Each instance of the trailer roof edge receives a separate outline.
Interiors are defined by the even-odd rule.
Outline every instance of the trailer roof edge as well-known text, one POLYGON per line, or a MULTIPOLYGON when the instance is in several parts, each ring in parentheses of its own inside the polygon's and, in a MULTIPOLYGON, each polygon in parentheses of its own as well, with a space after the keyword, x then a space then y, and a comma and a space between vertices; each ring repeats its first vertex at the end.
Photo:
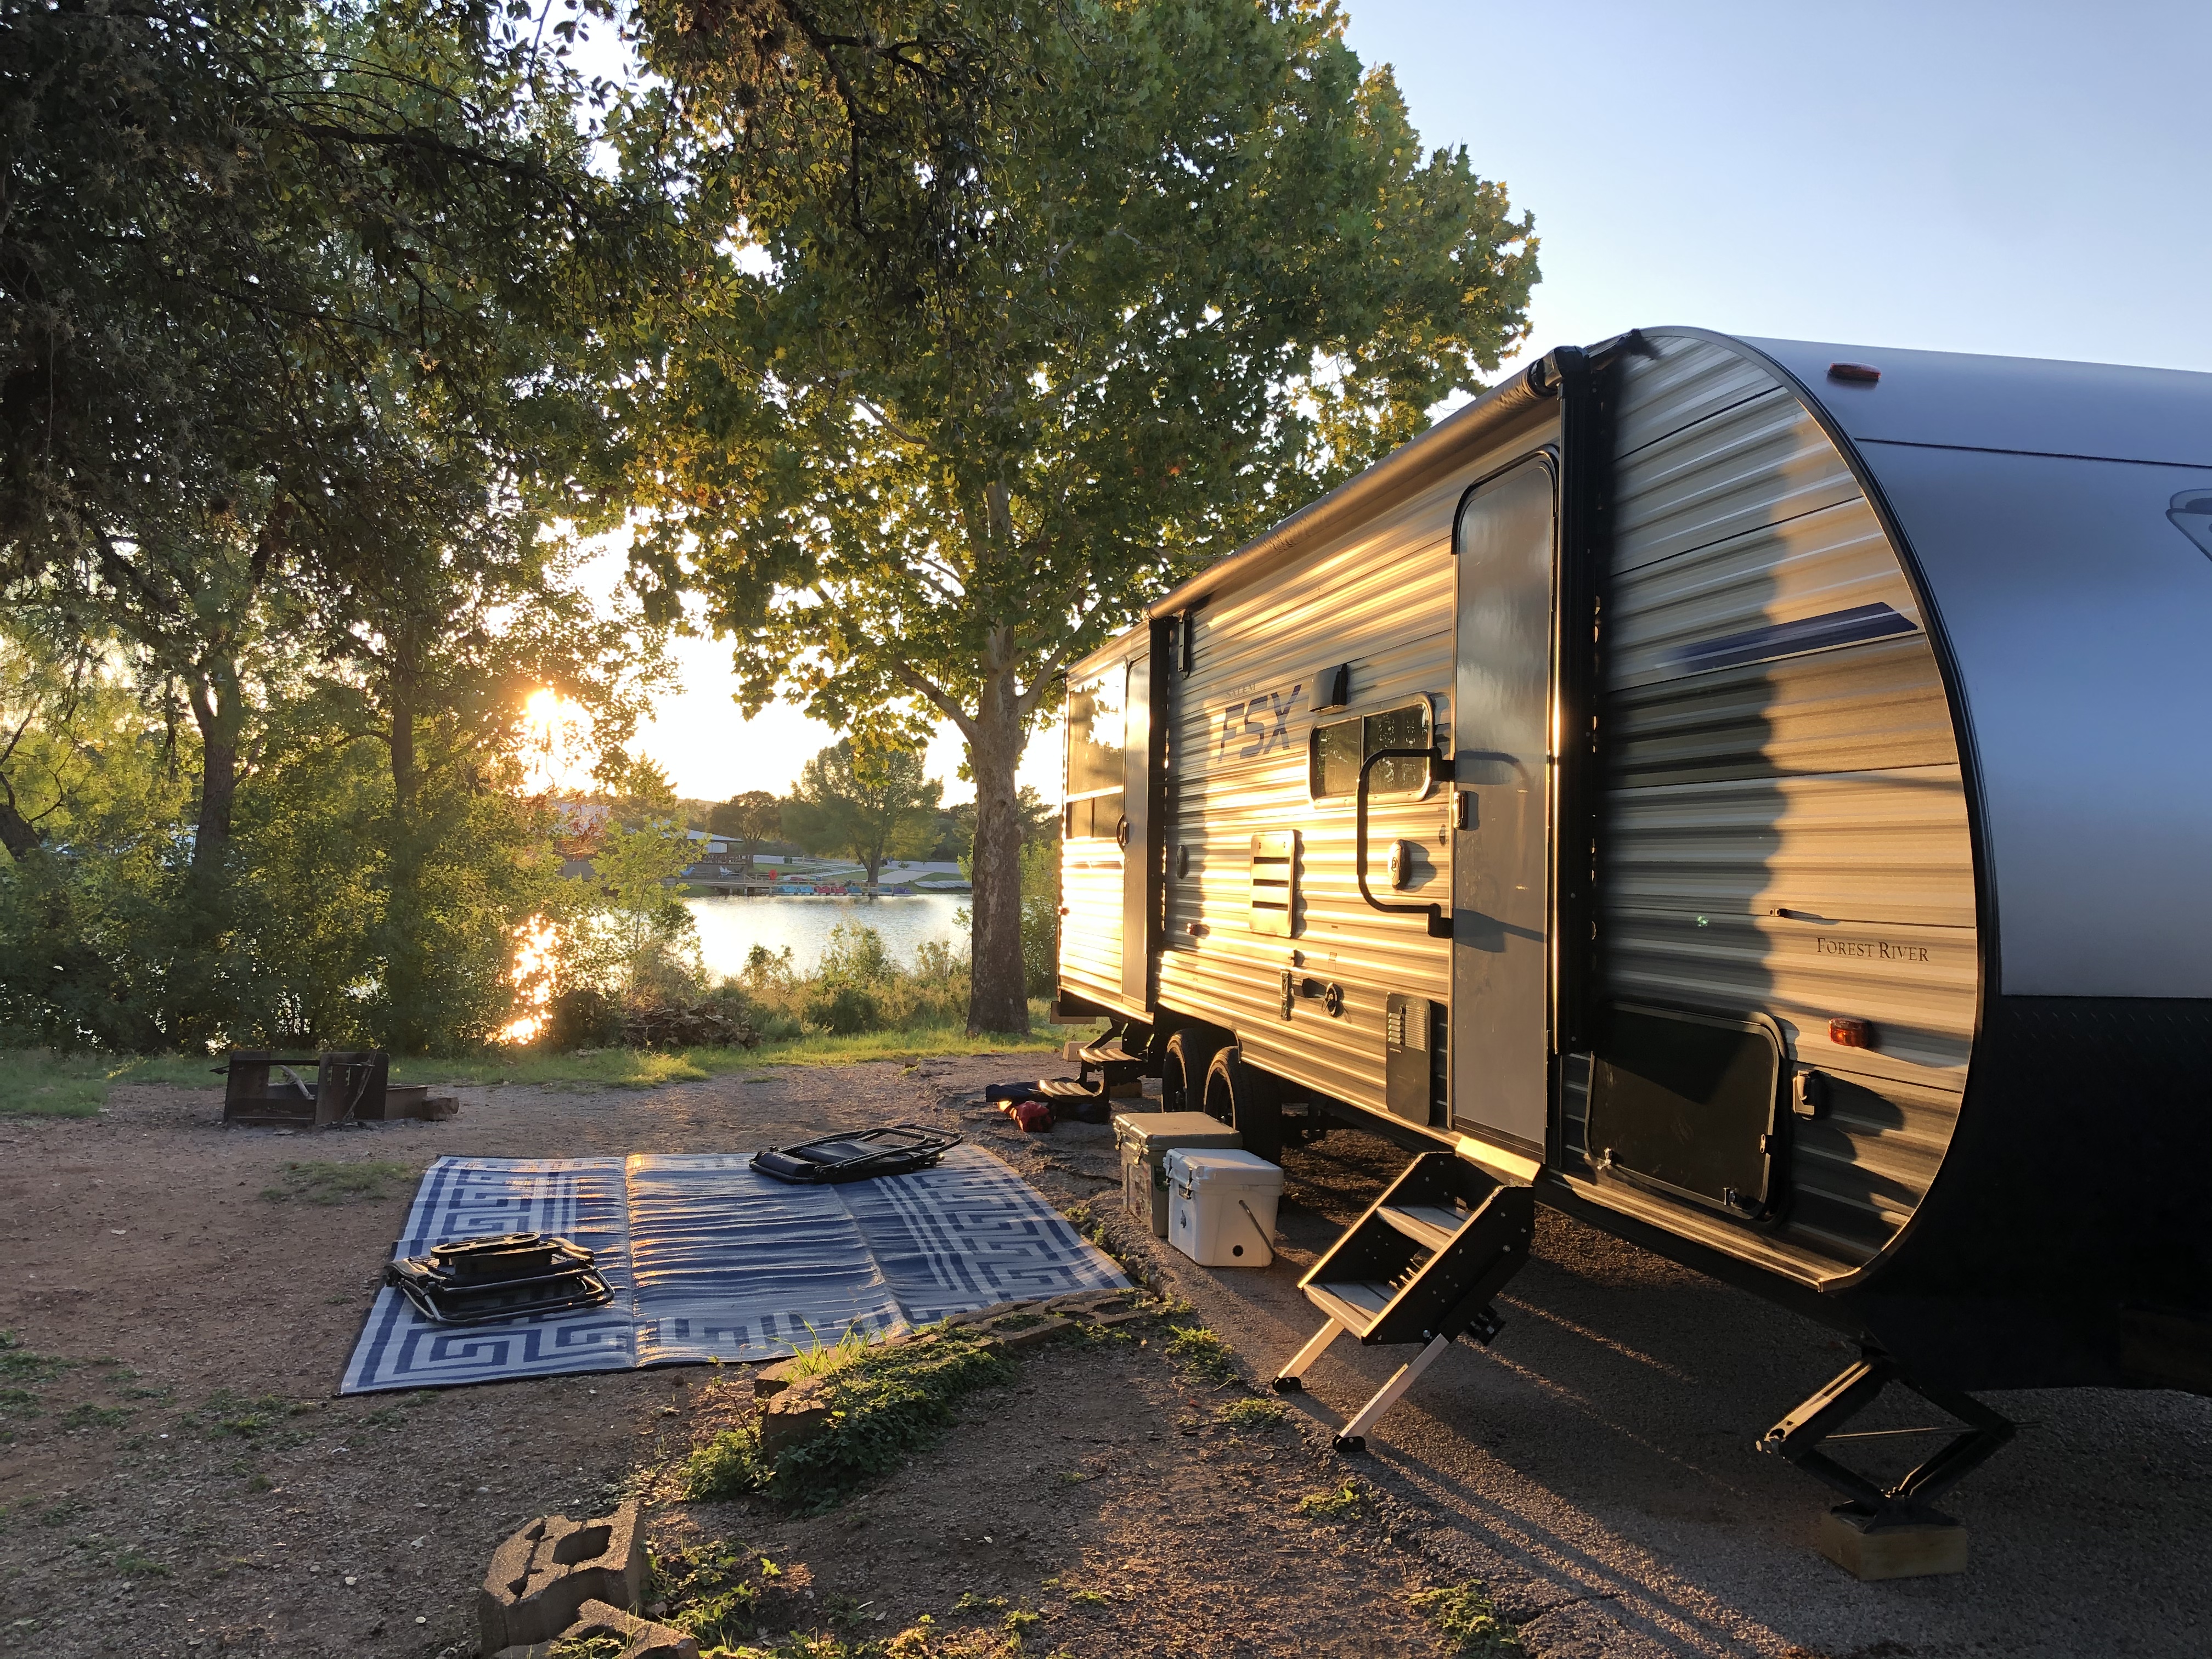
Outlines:
POLYGON ((1258 578, 1316 537, 1337 527, 1383 497, 1419 486, 1427 472, 1448 470, 1462 446, 1553 400, 1557 390, 1556 373, 1548 355, 1484 393, 1371 466, 1285 518, 1229 556, 1181 583, 1147 608, 1147 616, 1157 619, 1176 615, 1258 578))

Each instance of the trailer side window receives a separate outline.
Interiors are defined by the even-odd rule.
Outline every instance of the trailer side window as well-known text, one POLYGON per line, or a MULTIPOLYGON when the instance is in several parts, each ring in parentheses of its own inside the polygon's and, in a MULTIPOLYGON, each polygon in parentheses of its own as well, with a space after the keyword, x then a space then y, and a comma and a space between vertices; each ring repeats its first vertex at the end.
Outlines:
POLYGON ((1125 810, 1126 760, 1125 757, 1126 665, 1118 665, 1099 679, 1069 687, 1066 727, 1066 776, 1063 827, 1065 838, 1115 837, 1125 810))
MULTIPOLYGON (((1395 708, 1316 726, 1311 741, 1310 790, 1314 799, 1349 798, 1355 793, 1360 766, 1366 757, 1382 749, 1428 747, 1431 741, 1431 710, 1426 698, 1395 708)), ((1370 777, 1371 796, 1423 794, 1430 784, 1428 763, 1421 760, 1394 759, 1378 763, 1370 777)))

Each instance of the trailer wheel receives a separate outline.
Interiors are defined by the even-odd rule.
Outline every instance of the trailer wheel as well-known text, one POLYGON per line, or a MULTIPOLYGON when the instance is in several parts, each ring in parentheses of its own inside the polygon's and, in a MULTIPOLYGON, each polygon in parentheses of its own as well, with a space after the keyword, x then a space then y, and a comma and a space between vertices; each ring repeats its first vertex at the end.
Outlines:
POLYGON ((1214 1054, 1206 1078, 1205 1110, 1227 1121, 1240 1133, 1242 1149, 1271 1163, 1280 1164, 1283 1155, 1282 1086, 1273 1075, 1243 1061, 1239 1047, 1231 1044, 1214 1054))
POLYGON ((1207 1070, 1215 1054, 1230 1041, 1225 1034, 1205 1026, 1188 1026, 1175 1031, 1167 1039, 1159 1073, 1162 1082, 1161 1109, 1164 1111, 1188 1111, 1202 1109, 1207 1070))

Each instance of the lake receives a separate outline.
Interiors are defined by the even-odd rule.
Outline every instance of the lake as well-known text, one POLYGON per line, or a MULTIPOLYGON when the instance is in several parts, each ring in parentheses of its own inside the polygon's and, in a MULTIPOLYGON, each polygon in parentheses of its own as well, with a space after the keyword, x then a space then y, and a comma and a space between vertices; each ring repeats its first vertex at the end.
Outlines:
POLYGON ((789 946, 795 971, 810 974, 818 964, 832 927, 842 922, 867 925, 880 933, 890 957, 911 966, 920 945, 944 941, 964 951, 969 931, 957 915, 969 904, 969 895, 921 894, 875 898, 805 896, 695 897, 682 901, 695 920, 706 969, 714 978, 739 975, 752 945, 758 943, 776 952, 789 946))

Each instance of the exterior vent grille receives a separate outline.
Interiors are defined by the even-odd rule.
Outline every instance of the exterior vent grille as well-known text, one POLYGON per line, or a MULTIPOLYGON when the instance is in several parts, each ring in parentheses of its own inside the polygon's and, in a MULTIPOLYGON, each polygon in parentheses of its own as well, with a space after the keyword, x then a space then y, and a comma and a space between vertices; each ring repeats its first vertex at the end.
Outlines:
POLYGON ((1294 933, 1297 908, 1299 836, 1296 830, 1255 834, 1251 840, 1250 927, 1256 933, 1287 937, 1294 933))

